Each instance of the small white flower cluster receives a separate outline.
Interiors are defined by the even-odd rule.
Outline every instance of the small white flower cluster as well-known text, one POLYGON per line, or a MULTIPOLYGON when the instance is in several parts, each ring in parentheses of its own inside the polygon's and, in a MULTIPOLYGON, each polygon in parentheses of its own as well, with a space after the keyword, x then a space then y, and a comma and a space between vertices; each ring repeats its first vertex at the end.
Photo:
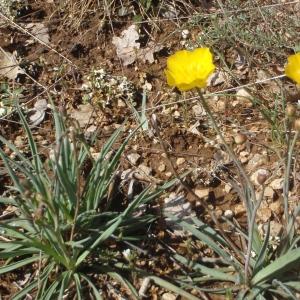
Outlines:
POLYGON ((135 91, 134 85, 126 77, 120 76, 114 76, 107 74, 103 68, 98 70, 94 70, 90 75, 85 78, 85 82, 82 86, 82 90, 86 92, 84 99, 87 102, 91 102, 95 104, 100 104, 105 106, 110 105, 117 102, 117 100, 123 100, 132 102, 134 97, 135 91))

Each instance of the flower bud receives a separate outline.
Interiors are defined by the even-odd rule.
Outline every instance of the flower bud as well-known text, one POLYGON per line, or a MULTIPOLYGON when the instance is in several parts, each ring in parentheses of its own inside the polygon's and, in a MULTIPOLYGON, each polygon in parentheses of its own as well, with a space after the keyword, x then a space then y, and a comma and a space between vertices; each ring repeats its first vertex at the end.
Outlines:
POLYGON ((257 182, 261 185, 263 185, 265 183, 269 176, 269 171, 268 171, 264 169, 260 169, 257 175, 257 182))
POLYGON ((245 143, 247 139, 247 136, 243 134, 239 133, 234 137, 234 139, 236 144, 241 145, 245 143))
POLYGON ((290 118, 294 117, 296 113, 296 107, 294 105, 290 104, 288 104, 286 108, 286 115, 290 118))
POLYGON ((300 131, 300 119, 298 119, 300 118, 296 119, 294 123, 294 127, 296 131, 300 131))

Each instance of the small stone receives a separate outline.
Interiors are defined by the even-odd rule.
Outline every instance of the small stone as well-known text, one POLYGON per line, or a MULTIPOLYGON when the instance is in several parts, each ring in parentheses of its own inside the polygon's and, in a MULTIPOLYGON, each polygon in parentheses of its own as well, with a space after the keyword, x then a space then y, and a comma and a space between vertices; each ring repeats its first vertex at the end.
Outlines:
POLYGON ((209 188, 204 188, 206 189, 195 189, 195 193, 198 197, 202 199, 203 198, 208 198, 210 190, 209 188))
POLYGON ((185 161, 185 158, 181 157, 179 157, 176 161, 177 166, 182 165, 184 162, 185 164, 186 159, 185 161))
POLYGON ((225 112, 227 107, 227 105, 226 101, 222 100, 218 100, 220 101, 217 101, 216 106, 218 112, 225 112))
POLYGON ((237 204, 236 206, 235 204, 234 210, 234 214, 237 216, 244 214, 246 212, 245 208, 243 204, 237 204))
POLYGON ((164 293, 161 298, 161 300, 176 300, 177 296, 176 298, 176 295, 169 293, 164 293))
POLYGON ((270 208, 266 207, 260 207, 257 212, 257 216, 261 221, 265 223, 266 222, 268 222, 272 215, 272 212, 270 208))
POLYGON ((273 198, 275 193, 273 189, 270 187, 268 186, 265 188, 264 195, 265 196, 269 198, 273 198))
POLYGON ((270 224, 270 236, 277 237, 281 235, 283 228, 283 226, 279 223, 278 223, 275 221, 271 221, 270 224))
POLYGON ((279 179, 275 179, 269 184, 271 185, 269 185, 272 189, 277 190, 283 189, 284 179, 282 178, 277 178, 279 179))
POLYGON ((230 220, 233 218, 234 214, 232 210, 226 210, 224 213, 224 217, 230 220))
POLYGON ((15 146, 18 148, 20 148, 24 146, 24 142, 22 136, 17 136, 14 142, 15 146))
POLYGON ((183 29, 185 30, 182 30, 181 34, 183 39, 187 39, 189 35, 189 33, 190 33, 188 29, 183 29))
POLYGON ((158 168, 158 171, 163 172, 166 170, 166 165, 163 163, 161 163, 158 168))
POLYGON ((180 116, 180 112, 176 110, 177 111, 174 111, 173 115, 175 118, 179 118, 180 116))
POLYGON ((206 115, 206 113, 204 109, 201 105, 197 104, 199 105, 195 105, 192 107, 193 113, 195 117, 201 117, 206 115))
POLYGON ((252 97, 250 93, 245 89, 241 88, 243 89, 239 89, 236 94, 237 98, 237 101, 244 106, 249 108, 253 105, 251 101, 252 97))
POLYGON ((232 190, 232 186, 229 184, 225 184, 225 185, 224 189, 226 193, 228 193, 232 190))
POLYGON ((126 104, 123 100, 119 99, 118 98, 117 105, 119 108, 125 108, 126 106, 126 104))
POLYGON ((165 175, 168 179, 169 178, 172 176, 172 172, 166 172, 165 175))
POLYGON ((223 215, 223 211, 221 209, 217 209, 215 212, 215 214, 218 219, 223 215))
POLYGON ((280 215, 283 211, 282 203, 280 201, 276 201, 272 203, 269 206, 269 207, 273 213, 274 212, 276 215, 280 215))
POLYGON ((137 153, 129 153, 127 157, 131 164, 136 165, 141 156, 137 153))
POLYGON ((266 156, 257 153, 253 155, 253 156, 249 161, 247 167, 249 170, 250 171, 251 171, 267 163, 268 160, 266 156))
POLYGON ((152 171, 153 170, 149 167, 145 165, 142 164, 138 166, 138 168, 144 175, 149 176, 151 175, 152 171))

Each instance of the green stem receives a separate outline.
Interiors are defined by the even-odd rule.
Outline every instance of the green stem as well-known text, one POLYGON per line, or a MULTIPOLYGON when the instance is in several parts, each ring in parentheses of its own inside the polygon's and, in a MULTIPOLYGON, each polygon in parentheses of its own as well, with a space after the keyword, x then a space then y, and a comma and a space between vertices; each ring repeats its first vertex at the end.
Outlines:
MULTIPOLYGON (((220 138, 227 152, 234 163, 243 177, 246 183, 246 187, 250 189, 251 197, 251 198, 254 204, 256 201, 256 197, 255 193, 254 188, 249 178, 239 160, 237 159, 235 154, 228 144, 226 142, 222 133, 219 128, 211 111, 207 102, 202 93, 200 89, 197 89, 201 102, 201 103, 205 110, 211 122, 214 129, 220 138)), ((251 209, 252 205, 252 203, 248 203, 247 207, 251 209)), ((250 216, 251 214, 251 210, 250 212, 250 216)))

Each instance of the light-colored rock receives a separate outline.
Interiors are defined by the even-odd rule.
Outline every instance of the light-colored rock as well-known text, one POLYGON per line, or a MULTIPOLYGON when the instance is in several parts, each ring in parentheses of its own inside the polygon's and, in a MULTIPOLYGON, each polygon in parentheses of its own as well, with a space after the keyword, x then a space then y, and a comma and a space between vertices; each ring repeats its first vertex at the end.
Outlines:
POLYGON ((131 164, 136 165, 141 156, 137 153, 131 153, 127 155, 127 157, 131 164))
POLYGON ((175 118, 179 118, 181 116, 179 111, 175 110, 177 111, 174 111, 173 115, 175 118))
POLYGON ((206 113, 203 107, 201 106, 203 105, 198 104, 196 106, 195 104, 192 108, 193 113, 195 117, 201 117, 206 115, 206 113))
POLYGON ((183 164, 184 162, 185 164, 186 159, 182 157, 178 157, 180 158, 177 158, 176 163, 177 166, 179 166, 183 164))
POLYGON ((284 179, 282 178, 278 178, 276 179, 275 179, 271 182, 269 186, 273 189, 276 190, 283 189, 284 179))
POLYGON ((234 206, 234 212, 235 216, 238 216, 244 214, 246 212, 245 208, 243 204, 238 204, 234 206))
POLYGON ((183 39, 184 39, 184 40, 188 38, 190 33, 188 29, 183 29, 185 30, 182 30, 181 34, 183 39))
POLYGON ((271 218, 272 214, 272 212, 270 208, 268 207, 263 206, 259 208, 257 212, 257 216, 261 221, 265 223, 266 222, 271 218))
POLYGON ((247 167, 249 171, 252 171, 258 167, 259 167, 267 163, 268 160, 267 157, 258 153, 256 153, 249 159, 247 167))
POLYGON ((117 105, 119 108, 125 108, 127 106, 125 102, 123 100, 119 99, 118 98, 117 105))
POLYGON ((225 192, 228 193, 232 190, 232 186, 229 184, 225 184, 224 189, 225 192))
POLYGON ((169 293, 164 293, 161 298, 161 300, 176 300, 177 296, 173 294, 169 293))
POLYGON ((269 207, 273 213, 275 213, 277 215, 281 215, 281 214, 283 211, 283 206, 281 201, 274 201, 276 202, 272 202, 269 206, 269 207))
POLYGON ((163 172, 166 170, 166 165, 164 163, 160 163, 159 168, 158 166, 158 171, 163 172))
POLYGON ((252 107, 252 103, 251 100, 252 96, 246 89, 242 88, 243 89, 239 89, 236 94, 238 103, 245 107, 252 107))
POLYGON ((275 193, 273 189, 270 187, 268 186, 265 188, 264 195, 265 196, 269 198, 273 198, 275 193))
POLYGON ((224 215, 224 217, 230 220, 233 218, 234 214, 235 213, 231 210, 225 210, 224 215))
POLYGON ((172 172, 166 172, 165 175, 168 179, 169 178, 172 176, 172 172))
POLYGON ((283 228, 282 224, 278 223, 277 222, 272 220, 270 223, 270 236, 275 237, 279 237, 281 235, 283 228))
POLYGON ((197 189, 195 189, 195 193, 198 197, 202 199, 203 198, 207 198, 209 195, 210 189, 208 188, 201 189, 199 188, 197 189))
POLYGON ((142 164, 138 166, 138 170, 142 172, 138 172, 141 173, 142 173, 147 176, 150 176, 152 172, 152 169, 149 167, 145 165, 142 164))

